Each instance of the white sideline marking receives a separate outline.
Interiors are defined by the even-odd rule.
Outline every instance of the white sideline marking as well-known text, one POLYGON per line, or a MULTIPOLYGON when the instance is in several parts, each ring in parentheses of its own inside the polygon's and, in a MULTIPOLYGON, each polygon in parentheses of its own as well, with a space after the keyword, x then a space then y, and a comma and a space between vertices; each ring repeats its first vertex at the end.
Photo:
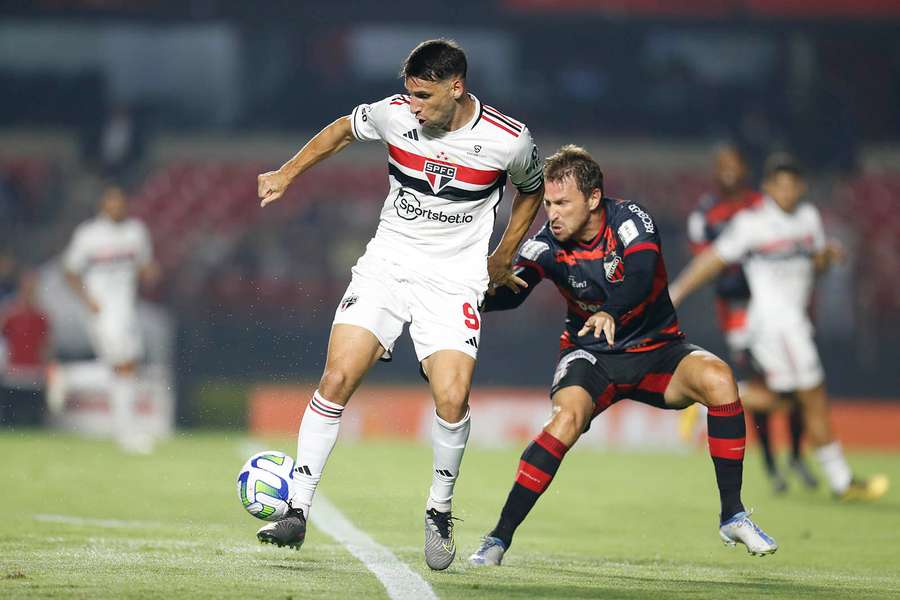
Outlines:
POLYGON ((150 528, 161 527, 160 523, 144 521, 86 518, 65 515, 45 514, 36 514, 33 518, 37 521, 44 522, 59 523, 78 526, 91 526, 107 528, 150 528))
POLYGON ((315 500, 312 522, 315 526, 344 546, 374 574, 383 585, 389 597, 393 600, 417 600, 422 599, 437 600, 437 596, 426 581, 402 562, 387 548, 377 543, 368 535, 354 526, 329 500, 319 493, 315 500))

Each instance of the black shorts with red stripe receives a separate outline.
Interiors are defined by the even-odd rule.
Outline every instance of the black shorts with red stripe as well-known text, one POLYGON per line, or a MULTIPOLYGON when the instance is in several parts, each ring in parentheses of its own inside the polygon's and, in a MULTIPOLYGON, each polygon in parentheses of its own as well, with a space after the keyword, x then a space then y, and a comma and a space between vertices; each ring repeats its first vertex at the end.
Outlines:
POLYGON ((551 391, 551 396, 565 387, 576 386, 583 388, 589 393, 594 403, 593 418, 617 401, 627 398, 660 408, 668 408, 665 404, 664 393, 680 361, 691 353, 704 349, 681 340, 676 340, 661 347, 643 352, 625 352, 614 354, 592 352, 582 348, 571 348, 561 352, 551 391))

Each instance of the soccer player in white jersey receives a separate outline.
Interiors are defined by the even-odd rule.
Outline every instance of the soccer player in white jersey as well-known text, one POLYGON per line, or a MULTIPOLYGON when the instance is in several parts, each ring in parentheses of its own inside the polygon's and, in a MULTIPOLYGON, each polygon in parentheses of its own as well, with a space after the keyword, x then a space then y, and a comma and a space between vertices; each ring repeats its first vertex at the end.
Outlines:
POLYGON ((127 203, 124 191, 116 185, 108 185, 103 192, 98 216, 77 226, 63 259, 68 283, 89 311, 88 331, 97 357, 111 368, 113 373, 109 395, 115 437, 122 449, 129 452, 146 453, 152 450, 153 441, 148 432, 140 431, 135 423, 136 371, 143 349, 136 308, 139 282, 156 278, 158 269, 153 259, 150 235, 142 222, 127 216, 127 203))
POLYGON ((802 172, 793 159, 785 155, 775 155, 768 160, 763 188, 767 194, 762 203, 739 212, 711 246, 692 261, 670 287, 671 298, 676 305, 700 286, 714 278, 730 264, 742 263, 752 293, 747 315, 751 358, 764 375, 768 389, 781 394, 795 394, 803 408, 806 431, 834 496, 844 499, 876 499, 886 492, 888 479, 880 474, 863 480, 855 478, 831 430, 828 400, 824 384, 824 374, 813 338, 813 327, 808 316, 815 275, 827 269, 840 255, 840 249, 826 242, 819 212, 813 204, 801 201, 806 189, 802 172))
POLYGON ((262 542, 299 547, 303 542, 313 495, 338 434, 342 411, 367 371, 379 358, 388 358, 406 322, 422 369, 429 381, 434 401, 432 480, 425 509, 425 559, 430 569, 447 569, 456 555, 450 503, 470 429, 468 399, 481 328, 478 308, 489 283, 514 287, 526 284, 512 273, 511 263, 541 204, 543 193, 542 161, 526 127, 470 94, 466 86, 467 57, 454 41, 429 40, 414 48, 400 70, 408 95, 395 95, 372 104, 362 104, 321 131, 279 170, 259 175, 259 191, 262 207, 279 198, 298 175, 355 141, 380 141, 387 148, 390 186, 376 234, 353 269, 351 281, 336 311, 323 376, 305 411, 299 431, 292 510, 283 520, 262 527, 257 535, 262 542), (506 230, 495 251, 488 257, 489 238, 508 177, 518 190, 506 230))

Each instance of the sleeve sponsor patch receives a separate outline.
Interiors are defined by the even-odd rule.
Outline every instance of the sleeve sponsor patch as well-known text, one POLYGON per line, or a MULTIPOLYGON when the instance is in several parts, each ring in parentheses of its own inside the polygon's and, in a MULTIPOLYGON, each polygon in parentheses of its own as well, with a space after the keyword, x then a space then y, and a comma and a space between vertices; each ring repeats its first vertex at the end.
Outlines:
POLYGON ((632 241, 638 237, 639 233, 637 228, 633 220, 629 219, 620 226, 617 231, 620 238, 625 246, 628 246, 632 241))
POLYGON ((527 260, 536 261, 541 254, 549 249, 549 245, 547 243, 536 240, 528 240, 522 247, 520 251, 520 256, 527 260))

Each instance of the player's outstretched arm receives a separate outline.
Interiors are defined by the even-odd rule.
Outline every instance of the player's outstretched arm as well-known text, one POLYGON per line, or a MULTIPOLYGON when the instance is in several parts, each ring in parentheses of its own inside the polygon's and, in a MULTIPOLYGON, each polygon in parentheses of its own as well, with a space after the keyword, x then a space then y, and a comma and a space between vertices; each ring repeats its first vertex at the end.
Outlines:
POLYGON ((505 286, 514 291, 528 287, 528 283, 514 273, 512 265, 516 252, 532 224, 543 199, 544 188, 542 184, 537 190, 527 193, 517 192, 513 202, 509 221, 502 237, 494 251, 488 258, 488 272, 492 286, 496 287, 505 286))
POLYGON ((679 306, 684 299, 703 285, 716 277, 727 265, 726 261, 721 257, 715 249, 711 247, 705 250, 693 259, 669 286, 669 292, 672 302, 675 307, 679 306))
POLYGON ((298 153, 277 170, 258 175, 258 194, 262 207, 280 198, 294 179, 309 168, 328 157, 338 152, 355 140, 353 134, 349 115, 339 118, 316 134, 298 153))

